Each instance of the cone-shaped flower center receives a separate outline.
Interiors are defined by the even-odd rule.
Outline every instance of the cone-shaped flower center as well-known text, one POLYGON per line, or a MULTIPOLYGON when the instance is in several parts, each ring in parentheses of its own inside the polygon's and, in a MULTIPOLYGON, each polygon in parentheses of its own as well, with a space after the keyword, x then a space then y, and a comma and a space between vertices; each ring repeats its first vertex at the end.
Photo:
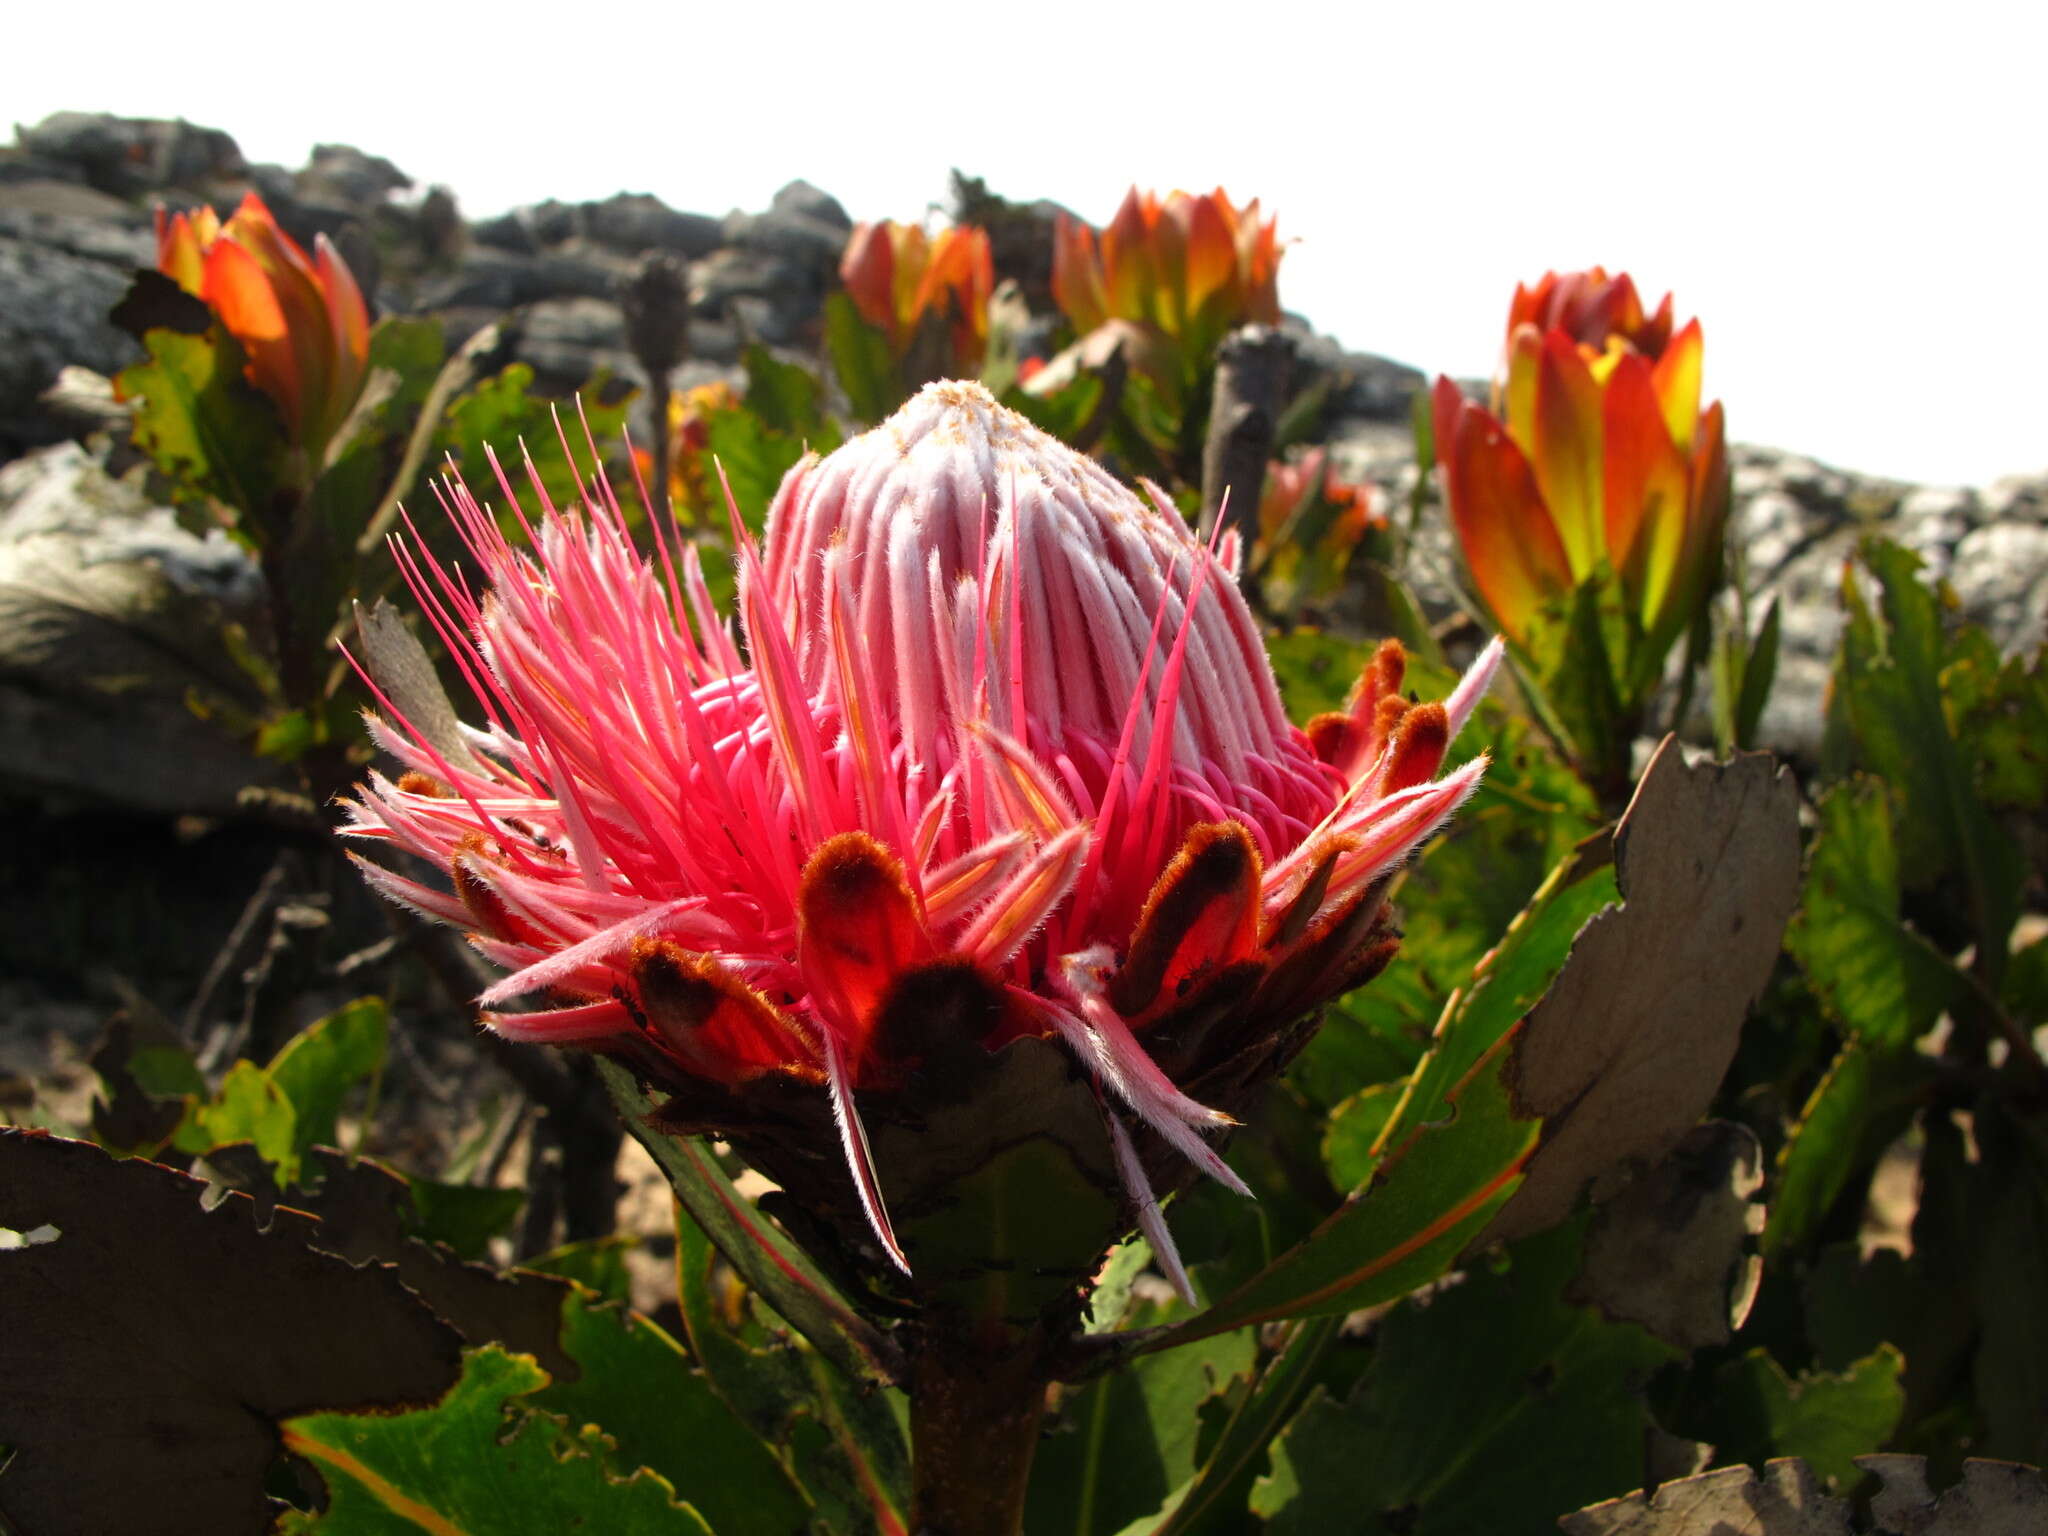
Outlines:
MULTIPOLYGON (((1241 821, 1268 861, 1294 847, 1333 808, 1345 784, 1286 720, 1256 625, 1230 573, 1196 540, 1177 511, 1146 504, 1098 465, 999 405, 977 384, 931 385, 893 418, 831 458, 799 468, 777 498, 768 529, 765 574, 806 686, 820 710, 844 709, 833 642, 842 633, 866 651, 876 688, 876 750, 889 752, 900 792, 921 800, 976 754, 974 732, 992 726, 1042 766, 1071 814, 1096 821, 1104 879, 1062 926, 1069 940, 1122 942, 1164 859, 1198 821, 1241 821), (1126 786, 1113 798, 1108 785, 1119 764, 1126 786)), ((989 834, 991 820, 966 796, 941 829, 941 846, 954 855, 989 834)))

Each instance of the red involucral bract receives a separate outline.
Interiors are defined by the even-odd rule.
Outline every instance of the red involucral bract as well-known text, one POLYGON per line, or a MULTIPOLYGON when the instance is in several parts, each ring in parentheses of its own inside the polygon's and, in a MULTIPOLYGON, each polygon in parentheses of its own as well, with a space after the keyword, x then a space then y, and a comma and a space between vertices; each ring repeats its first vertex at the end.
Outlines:
POLYGON ((1233 572, 1156 495, 1150 504, 968 383, 932 384, 883 425, 789 474, 771 510, 765 550, 740 533, 739 641, 715 613, 692 547, 637 554, 608 488, 578 511, 543 504, 522 549, 461 484, 444 493, 485 581, 481 590, 401 549, 414 591, 475 690, 484 718, 457 761, 401 719, 372 720, 377 738, 408 770, 396 783, 373 774, 352 811, 352 834, 393 843, 450 874, 446 891, 364 863, 384 895, 461 929, 507 974, 482 996, 490 1026, 513 1039, 597 1048, 629 1060, 655 1081, 746 1095, 808 1086, 834 1102, 839 1133, 875 1237, 902 1264, 860 1126, 859 1095, 915 1091, 925 1058, 948 1048, 909 1000, 962 986, 982 1000, 974 1042, 989 1051, 1025 1035, 1063 1041, 1096 1081, 1134 1216, 1176 1267, 1132 1137, 1154 1131, 1217 1179, 1242 1187, 1205 1138, 1229 1119, 1186 1094, 1150 1050, 1200 1009, 1219 1012, 1202 1059, 1284 1064, 1315 1005, 1384 966, 1396 943, 1382 898, 1388 875, 1474 791, 1484 759, 1438 777, 1444 754, 1498 665, 1496 645, 1440 704, 1404 698, 1400 647, 1381 648, 1347 712, 1292 727, 1233 572), (540 1012, 502 1012, 514 998, 546 999, 540 1012))

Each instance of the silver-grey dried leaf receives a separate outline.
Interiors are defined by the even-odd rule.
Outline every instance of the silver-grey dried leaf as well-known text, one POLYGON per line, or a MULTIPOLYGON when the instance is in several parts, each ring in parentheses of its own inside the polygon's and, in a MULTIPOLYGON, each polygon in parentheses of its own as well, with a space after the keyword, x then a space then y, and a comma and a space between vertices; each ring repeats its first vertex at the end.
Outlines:
POLYGON ((1568 1536, 1852 1536, 1849 1502, 1827 1496, 1820 1480, 1802 1460, 1787 1458, 1767 1462, 1761 1477, 1748 1465, 1723 1468, 1664 1484, 1651 1496, 1640 1492, 1560 1517, 1557 1525, 1568 1536))
POLYGON ((1481 1244, 1529 1235, 1563 1221, 1586 1192, 1605 1199, 1632 1171, 1660 1159, 1705 1113, 1733 1056, 1743 1019, 1771 973, 1799 889, 1798 792, 1791 775, 1766 754, 1738 754, 1730 763, 1688 765, 1669 736, 1654 754, 1615 835, 1616 878, 1625 902, 1591 918, 1576 940, 1563 971, 1526 1019, 1505 1073, 1519 1112, 1544 1117, 1543 1138, 1520 1189, 1480 1237, 1481 1244))
POLYGON ((2048 1478, 2039 1470, 2018 1463, 1980 1459, 1966 1460, 1960 1481, 1935 1497, 1927 1477, 1924 1457, 1881 1453, 1857 1458, 1858 1465, 1878 1475, 1884 1486, 1871 1502, 1875 1528, 1885 1536, 2039 1536, 2048 1530, 2048 1478))
POLYGON ((462 736, 458 718, 427 652, 392 604, 381 598, 367 610, 359 602, 354 609, 361 646, 360 660, 377 686, 420 735, 453 765, 473 770, 482 768, 462 736))
POLYGON ((1684 1352, 1727 1343, 1749 1314, 1760 1276, 1760 1259, 1753 1249, 1767 1213, 1753 1198, 1763 1184, 1762 1151, 1755 1135, 1743 1125, 1717 1120, 1694 1127, 1662 1161, 1598 1210, 1588 1231, 1581 1270, 1568 1294, 1572 1301, 1598 1306, 1609 1319, 1637 1323, 1684 1352))

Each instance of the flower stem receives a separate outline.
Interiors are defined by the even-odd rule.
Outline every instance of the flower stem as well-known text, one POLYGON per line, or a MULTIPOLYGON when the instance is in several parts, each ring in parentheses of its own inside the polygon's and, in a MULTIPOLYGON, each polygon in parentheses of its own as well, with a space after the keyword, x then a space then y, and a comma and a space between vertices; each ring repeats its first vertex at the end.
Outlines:
POLYGON ((1021 1530, 1026 1491, 1050 1378, 1045 1349, 1035 1334, 1021 1339, 1006 1330, 952 1330, 941 1325, 926 1333, 912 1365, 911 1396, 913 1536, 1016 1536, 1021 1530))

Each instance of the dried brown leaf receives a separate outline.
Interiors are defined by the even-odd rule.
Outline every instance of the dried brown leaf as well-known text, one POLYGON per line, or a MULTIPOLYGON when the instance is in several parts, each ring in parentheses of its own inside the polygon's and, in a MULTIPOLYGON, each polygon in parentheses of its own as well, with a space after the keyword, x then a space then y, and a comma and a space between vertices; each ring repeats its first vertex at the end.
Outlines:
POLYGON ((1728 1342, 1746 1317, 1756 1295, 1761 1263, 1752 1246, 1764 1223, 1765 1209, 1751 1199, 1763 1184, 1761 1146, 1748 1128, 1718 1119, 1693 1128, 1664 1159, 1600 1208, 1588 1231, 1581 1270, 1568 1294, 1573 1301, 1597 1305, 1610 1320, 1637 1322, 1684 1352, 1728 1342))
POLYGON ((1884 1485, 1870 1503, 1870 1524, 1852 1523, 1850 1501, 1826 1497, 1820 1480, 1801 1459, 1767 1461, 1760 1476, 1748 1466, 1732 1466, 1667 1483, 1650 1496, 1639 1492, 1561 1517, 1558 1523, 1565 1536, 1852 1536, 1860 1530, 1871 1536, 2036 1536, 2048 1527, 2048 1479, 2038 1470, 2012 1462, 1966 1460, 1961 1480, 1937 1497, 1930 1488, 1923 1456, 1886 1454, 1857 1457, 1857 1465, 1877 1474, 1884 1485))
POLYGON ((1558 1525, 1567 1536, 1852 1536, 1849 1502, 1826 1496, 1820 1479, 1800 1460, 1787 1458, 1767 1462, 1761 1477, 1747 1465, 1723 1468, 1662 1485, 1653 1496, 1639 1492, 1560 1517, 1558 1525))
POLYGON ((307 1246, 318 1224, 304 1213, 280 1207, 264 1228, 250 1199, 229 1193, 212 1211, 202 1208, 203 1182, 152 1162, 117 1160, 96 1146, 29 1131, 0 1129, 0 1227, 44 1238, 0 1253, 0 1440, 15 1451, 0 1477, 0 1524, 44 1536, 178 1536, 264 1532, 272 1516, 262 1483, 280 1448, 276 1420, 320 1410, 404 1409, 435 1402, 460 1376, 460 1338, 381 1265, 359 1269, 307 1246))
POLYGON ((1522 1237, 1562 1221, 1586 1191, 1604 1198, 1630 1169, 1654 1162, 1668 1152, 1705 1112, 1732 1058, 1743 1019, 1771 973, 1798 891, 1800 866, 1796 784, 1767 754, 1740 754, 1727 764, 1686 765, 1674 738, 1667 738, 1654 754, 1615 835, 1616 878, 1624 903, 1595 916, 1579 935, 1563 971, 1526 1020, 1505 1073, 1519 1113, 1544 1118, 1543 1142, 1531 1160, 1523 1186, 1482 1236, 1481 1243, 1522 1237))
POLYGON ((1884 1487, 1872 1500, 1873 1525, 1886 1536, 2037 1536, 2048 1529, 2048 1479, 2041 1471, 2018 1463, 1980 1459, 1966 1460, 1960 1481, 1936 1498, 1928 1483, 1924 1457, 1884 1454, 1857 1457, 1857 1464, 1881 1477, 1884 1487))
MULTIPOLYGON (((463 1261, 444 1248, 421 1241, 407 1234, 408 1186, 401 1175, 370 1159, 351 1160, 332 1148, 314 1148, 307 1157, 309 1189, 294 1189, 289 1204, 320 1219, 306 1239, 310 1246, 360 1267, 371 1263, 393 1266, 399 1278, 473 1347, 496 1341, 513 1351, 532 1355, 556 1382, 576 1381, 581 1369, 561 1344, 562 1309, 571 1281, 522 1269, 504 1273, 482 1264, 463 1261)), ((206 1167, 257 1201, 259 1219, 265 1219, 278 1198, 265 1163, 244 1143, 210 1151, 206 1167)))

